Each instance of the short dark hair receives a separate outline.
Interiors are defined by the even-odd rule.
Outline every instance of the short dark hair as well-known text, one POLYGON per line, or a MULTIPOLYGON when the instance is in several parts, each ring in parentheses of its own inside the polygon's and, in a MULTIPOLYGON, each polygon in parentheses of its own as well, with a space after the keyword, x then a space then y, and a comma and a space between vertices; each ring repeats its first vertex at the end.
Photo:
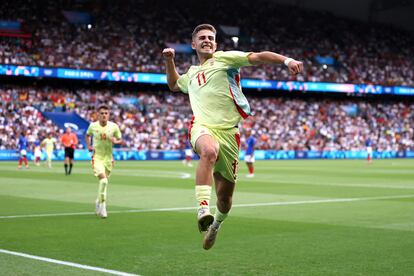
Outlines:
POLYGON ((209 30, 213 32, 215 35, 217 32, 214 26, 210 24, 201 24, 197 26, 196 26, 192 34, 192 38, 194 38, 199 31, 204 30, 209 30))
POLYGON ((99 106, 97 110, 100 111, 102 109, 109 110, 109 107, 107 105, 103 104, 99 106))

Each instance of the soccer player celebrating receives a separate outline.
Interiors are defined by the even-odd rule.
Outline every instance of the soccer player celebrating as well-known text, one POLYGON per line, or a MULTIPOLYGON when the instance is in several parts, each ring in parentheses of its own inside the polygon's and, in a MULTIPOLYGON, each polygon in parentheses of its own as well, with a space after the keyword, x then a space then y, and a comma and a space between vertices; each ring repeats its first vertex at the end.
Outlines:
POLYGON ((250 129, 249 128, 246 132, 246 135, 248 138, 246 142, 246 150, 244 159, 248 168, 249 174, 245 177, 250 177, 248 178, 254 177, 254 167, 253 165, 255 161, 254 154, 254 149, 256 142, 256 140, 250 129))
POLYGON ((64 165, 65 171, 65 175, 70 175, 72 171, 74 155, 74 151, 78 143, 78 139, 76 134, 72 132, 70 127, 66 127, 66 133, 61 136, 61 142, 64 146, 65 156, 64 165), (69 171, 68 168, 68 164, 69 166, 69 171))
POLYGON ((24 162, 27 169, 29 168, 27 157, 27 154, 28 140, 27 140, 25 132, 21 132, 21 134, 18 141, 18 144, 20 156, 18 165, 18 169, 21 169, 22 167, 22 162, 24 162))
POLYGON ((54 147, 55 142, 56 144, 56 139, 52 137, 52 133, 49 132, 47 138, 44 139, 41 144, 42 147, 45 147, 46 151, 47 162, 47 166, 48 168, 52 168, 52 159, 54 147))
POLYGON ((88 150, 93 153, 92 159, 91 161, 94 174, 99 180, 98 196, 96 202, 96 214, 102 218, 106 218, 107 216, 106 203, 108 179, 113 167, 113 163, 112 148, 113 144, 121 144, 122 142, 120 129, 119 129, 118 125, 108 120, 110 114, 108 106, 102 104, 98 109, 98 121, 91 123, 86 133, 85 139, 88 150), (93 137, 93 141, 91 141, 91 137, 93 137))
POLYGON ((207 250, 213 246, 221 224, 227 217, 232 205, 232 197, 237 177, 240 142, 240 135, 238 129, 238 123, 250 114, 250 105, 241 90, 240 81, 240 67, 261 64, 285 64, 293 75, 303 71, 303 63, 272 52, 245 53, 237 51, 217 52, 216 31, 212 25, 203 24, 196 27, 192 34, 192 48, 196 51, 199 61, 199 65, 190 67, 187 73, 180 76, 176 69, 174 61, 175 51, 171 48, 164 49, 163 54, 165 61, 168 86, 173 91, 181 91, 189 94, 191 106, 194 116, 189 131, 189 138, 193 148, 200 158, 196 172, 196 182, 195 193, 199 206, 197 215, 200 233, 206 231, 203 242, 203 248, 207 250), (217 208, 214 218, 210 213, 209 204, 214 177, 217 199, 217 208))

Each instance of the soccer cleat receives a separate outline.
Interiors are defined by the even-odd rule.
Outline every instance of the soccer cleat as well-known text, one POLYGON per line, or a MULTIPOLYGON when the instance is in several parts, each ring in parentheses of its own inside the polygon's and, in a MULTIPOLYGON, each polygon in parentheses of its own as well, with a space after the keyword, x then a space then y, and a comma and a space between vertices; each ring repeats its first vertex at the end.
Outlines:
POLYGON ((106 205, 106 203, 104 202, 102 203, 101 204, 100 212, 99 216, 102 218, 107 218, 108 214, 107 216, 106 205))
POLYGON ((249 178, 253 178, 254 176, 254 174, 247 174, 246 177, 249 178))
POLYGON ((214 244, 219 230, 221 225, 215 226, 215 224, 211 224, 213 225, 210 225, 204 237, 203 244, 203 248, 206 250, 208 250, 213 247, 214 244))
POLYGON ((197 216, 198 220, 198 227, 200 232, 204 232, 208 230, 208 227, 212 224, 214 220, 214 216, 210 213, 209 208, 207 208, 201 207, 203 208, 199 208, 197 216))

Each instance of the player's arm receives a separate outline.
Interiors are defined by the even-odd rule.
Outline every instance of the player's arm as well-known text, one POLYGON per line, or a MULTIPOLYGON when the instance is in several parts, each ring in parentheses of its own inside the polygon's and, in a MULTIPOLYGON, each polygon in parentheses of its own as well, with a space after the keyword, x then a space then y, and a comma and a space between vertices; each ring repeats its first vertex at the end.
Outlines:
POLYGON ((248 61, 252 64, 254 65, 267 64, 280 64, 284 63, 288 68, 290 73, 293 74, 297 74, 303 71, 303 63, 279 54, 272 52, 268 51, 264 51, 262 52, 255 52, 251 53, 248 57, 248 61))
POLYGON ((166 69, 167 80, 168 86, 170 90, 176 92, 180 91, 180 89, 178 86, 177 82, 180 77, 176 69, 174 60, 175 54, 175 50, 171 48, 165 48, 162 53, 164 57, 165 61, 166 69))
POLYGON ((115 129, 113 137, 111 138, 111 142, 114 144, 122 144, 123 142, 121 135, 121 132, 118 126, 116 126, 115 129))
POLYGON ((123 141, 122 138, 111 137, 113 138, 111 140, 113 144, 122 144, 123 141))
POLYGON ((85 136, 85 141, 87 148, 90 152, 94 151, 94 147, 91 144, 91 135, 87 134, 85 136))

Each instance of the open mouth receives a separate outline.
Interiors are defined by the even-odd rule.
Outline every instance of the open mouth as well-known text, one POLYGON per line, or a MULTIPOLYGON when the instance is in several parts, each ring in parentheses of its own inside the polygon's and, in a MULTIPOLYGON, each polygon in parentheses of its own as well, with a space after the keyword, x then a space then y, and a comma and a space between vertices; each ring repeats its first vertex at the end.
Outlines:
POLYGON ((202 45, 202 49, 212 49, 212 46, 207 44, 203 44, 205 45, 202 45))

